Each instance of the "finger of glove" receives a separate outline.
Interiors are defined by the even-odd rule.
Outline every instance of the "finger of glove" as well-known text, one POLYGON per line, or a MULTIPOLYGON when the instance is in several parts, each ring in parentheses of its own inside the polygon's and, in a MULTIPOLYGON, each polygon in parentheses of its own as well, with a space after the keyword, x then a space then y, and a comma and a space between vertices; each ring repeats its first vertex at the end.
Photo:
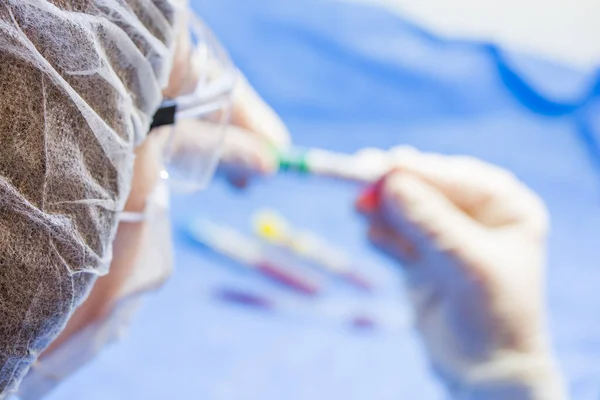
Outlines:
POLYGON ((413 149, 405 150, 401 148, 392 150, 395 166, 411 173, 437 189, 466 213, 482 224, 491 227, 500 227, 513 224, 526 225, 544 233, 547 229, 548 219, 545 206, 538 196, 523 184, 508 171, 471 157, 446 156, 421 153, 413 149))
POLYGON ((234 92, 233 108, 231 118, 232 124, 251 132, 276 148, 282 149, 289 147, 291 140, 289 132, 285 125, 279 117, 264 101, 255 91, 244 77, 240 76, 234 92))
POLYGON ((372 218, 369 222, 368 238, 374 247, 391 257, 407 268, 419 261, 419 255, 415 246, 411 241, 401 235, 387 224, 381 221, 376 218, 372 218))
POLYGON ((221 167, 227 170, 234 171, 241 175, 253 176, 256 175, 268 175, 277 171, 277 160, 269 145, 263 140, 257 137, 246 130, 233 126, 227 126, 227 135, 224 141, 221 157, 221 167))
POLYGON ((470 253, 473 239, 484 233, 483 229, 439 191, 414 175, 404 172, 394 172, 389 175, 383 183, 381 195, 381 214, 389 224, 414 244, 417 249, 421 254, 430 253, 440 253, 463 257, 470 253))

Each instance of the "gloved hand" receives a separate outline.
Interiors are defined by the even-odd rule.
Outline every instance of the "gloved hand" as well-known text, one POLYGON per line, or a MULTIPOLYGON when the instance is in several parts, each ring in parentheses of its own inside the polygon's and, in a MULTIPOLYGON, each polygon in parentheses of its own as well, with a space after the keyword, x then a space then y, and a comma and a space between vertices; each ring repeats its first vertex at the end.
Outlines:
POLYGON ((472 158, 423 154, 413 149, 401 148, 386 154, 395 168, 363 194, 356 205, 369 222, 369 237, 373 244, 403 264, 409 293, 415 309, 417 328, 421 334, 434 369, 443 378, 455 399, 566 399, 563 382, 554 362, 547 336, 544 306, 544 278, 546 235, 548 230, 548 218, 543 202, 531 191, 507 171, 472 158))
POLYGON ((259 96, 243 76, 240 76, 234 93, 234 99, 232 117, 225 141, 219 171, 233 184, 238 187, 245 187, 249 179, 257 175, 267 175, 276 172, 278 168, 278 162, 275 151, 287 148, 291 141, 289 133, 281 120, 277 115, 259 96))

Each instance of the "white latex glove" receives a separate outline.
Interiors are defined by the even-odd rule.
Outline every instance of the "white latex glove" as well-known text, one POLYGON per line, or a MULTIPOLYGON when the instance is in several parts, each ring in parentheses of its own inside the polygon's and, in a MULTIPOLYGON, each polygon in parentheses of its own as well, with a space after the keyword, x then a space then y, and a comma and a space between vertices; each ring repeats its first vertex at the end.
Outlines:
POLYGON ((444 380, 455 399, 529 399, 550 400, 566 398, 562 378, 555 365, 547 337, 544 297, 545 241, 548 228, 548 219, 544 205, 538 197, 508 172, 472 158, 425 154, 407 148, 391 151, 395 169, 363 194, 356 205, 370 223, 369 238, 379 248, 401 262, 405 268, 406 280, 415 309, 417 327, 421 334, 434 369, 444 380))
POLYGON ((257 175, 267 175, 278 171, 278 162, 275 150, 280 150, 286 148, 290 145, 290 135, 282 121, 277 115, 262 99, 251 86, 244 77, 240 76, 234 94, 234 99, 231 123, 226 136, 219 170, 230 182, 239 187, 244 187, 249 179, 257 175))

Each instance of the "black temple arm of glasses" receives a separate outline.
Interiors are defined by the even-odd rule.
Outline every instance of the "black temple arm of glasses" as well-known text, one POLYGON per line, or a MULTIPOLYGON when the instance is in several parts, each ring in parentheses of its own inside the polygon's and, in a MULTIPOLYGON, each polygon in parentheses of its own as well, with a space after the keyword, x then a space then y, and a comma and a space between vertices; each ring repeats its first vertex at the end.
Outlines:
POLYGON ((177 102, 169 100, 163 102, 155 114, 149 130, 163 126, 170 125, 174 125, 177 109, 177 102))

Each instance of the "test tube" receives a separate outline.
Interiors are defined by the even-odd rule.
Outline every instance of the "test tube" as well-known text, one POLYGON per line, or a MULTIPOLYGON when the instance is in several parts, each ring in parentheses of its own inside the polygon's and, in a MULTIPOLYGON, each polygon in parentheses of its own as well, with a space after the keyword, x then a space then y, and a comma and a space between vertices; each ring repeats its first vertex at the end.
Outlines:
POLYGON ((368 279, 352 269, 348 254, 330 244, 324 239, 309 232, 295 231, 285 219, 277 211, 263 210, 256 213, 253 218, 253 225, 255 234, 272 245, 283 249, 341 278, 353 286, 366 291, 372 291, 373 285, 368 279))
POLYGON ((293 171, 304 174, 310 174, 323 176, 366 184, 375 182, 392 168, 392 160, 382 155, 382 150, 372 149, 354 154, 347 154, 316 148, 309 149, 301 148, 293 148, 278 153, 280 171, 293 171))
POLYGON ((211 248, 215 251, 261 274, 269 279, 305 295, 316 295, 321 289, 318 281, 291 269, 281 257, 276 259, 266 252, 260 242, 230 227, 205 220, 196 220, 189 227, 188 232, 193 239, 211 248))

